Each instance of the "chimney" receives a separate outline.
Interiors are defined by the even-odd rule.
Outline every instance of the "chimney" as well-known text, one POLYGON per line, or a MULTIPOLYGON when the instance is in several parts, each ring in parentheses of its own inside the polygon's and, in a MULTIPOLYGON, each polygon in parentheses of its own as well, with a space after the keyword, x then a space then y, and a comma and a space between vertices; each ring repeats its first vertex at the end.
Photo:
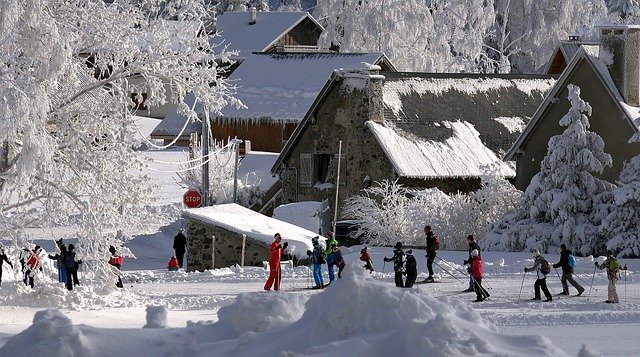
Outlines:
POLYGON ((640 25, 612 25, 600 27, 600 49, 599 58, 605 62, 608 68, 613 81, 626 103, 632 106, 640 106, 640 25))
POLYGON ((369 103, 369 120, 378 123, 383 123, 384 119, 384 113, 383 90, 385 77, 379 73, 381 69, 378 65, 371 65, 369 68, 368 99, 369 103))
POLYGON ((568 37, 568 41, 571 42, 580 42, 580 36, 578 35, 571 35, 569 36, 568 37))
POLYGON ((250 18, 249 25, 253 25, 256 24, 257 20, 257 10, 255 7, 251 7, 250 12, 249 10, 250 16, 250 18))

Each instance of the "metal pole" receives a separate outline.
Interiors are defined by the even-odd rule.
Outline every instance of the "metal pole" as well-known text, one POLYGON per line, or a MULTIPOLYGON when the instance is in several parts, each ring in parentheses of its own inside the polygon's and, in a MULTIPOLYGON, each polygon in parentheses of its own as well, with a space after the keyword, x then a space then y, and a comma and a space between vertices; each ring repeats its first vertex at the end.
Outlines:
POLYGON ((242 241, 241 258, 241 264, 239 265, 244 266, 245 264, 244 265, 245 260, 245 252, 246 240, 246 236, 244 233, 242 236, 242 241))
POLYGON ((210 133, 210 129, 209 112, 205 107, 204 114, 204 120, 202 120, 201 147, 202 157, 201 156, 202 164, 202 202, 201 206, 205 207, 209 205, 209 190, 210 186, 209 169, 209 163, 210 133))
POLYGON ((518 296, 518 300, 520 300, 521 295, 525 279, 526 275, 527 272, 525 271, 523 275, 523 279, 521 284, 521 288, 518 296))
POLYGON ((436 262, 434 260, 434 264, 447 273, 455 279, 459 281, 461 283, 466 284, 466 282, 464 282, 450 272, 446 269, 436 262))
POLYGON ((233 202, 236 203, 237 201, 237 174, 238 170, 239 154, 239 144, 242 143, 242 140, 237 139, 237 137, 232 140, 235 147, 235 155, 234 176, 233 197, 233 202))
POLYGON ((338 208, 339 186, 340 180, 340 169, 341 157, 342 145, 342 141, 339 141, 338 162, 337 168, 336 189, 335 202, 334 209, 333 230, 332 230, 334 234, 335 237, 336 229, 337 214, 338 208))
POLYGON ((215 235, 212 235, 212 262, 211 269, 213 270, 215 267, 215 235))

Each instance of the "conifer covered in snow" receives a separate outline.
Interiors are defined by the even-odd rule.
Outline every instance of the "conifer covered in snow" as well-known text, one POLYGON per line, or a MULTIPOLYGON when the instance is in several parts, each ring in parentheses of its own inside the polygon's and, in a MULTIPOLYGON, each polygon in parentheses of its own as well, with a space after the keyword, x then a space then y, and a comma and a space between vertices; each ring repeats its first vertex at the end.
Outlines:
POLYGON ((203 2, 194 0, 167 3, 159 0, 116 1, 108 5, 101 1, 83 0, 70 2, 61 0, 7 0, 0 3, 0 28, 4 38, 0 42, 0 137, 2 145, 0 160, 0 195, 3 209, 0 214, 0 225, 4 237, 18 237, 23 227, 75 226, 79 235, 78 253, 83 256, 87 268, 106 266, 109 244, 120 246, 131 232, 144 232, 151 219, 159 217, 146 208, 152 201, 150 184, 140 172, 146 163, 135 149, 139 146, 140 136, 131 113, 135 100, 151 107, 178 102, 179 111, 191 120, 198 120, 195 111, 181 102, 188 91, 195 92, 201 106, 215 112, 232 99, 223 80, 218 77, 214 53, 206 36, 199 36, 201 18, 207 16, 203 2))
POLYGON ((604 151, 604 142, 600 136, 588 130, 591 106, 580 98, 580 88, 569 84, 568 89, 571 106, 570 111, 559 120, 560 125, 567 127, 561 135, 550 138, 547 156, 542 160, 541 170, 532 180, 525 193, 525 199, 521 210, 490 226, 485 237, 485 247, 495 250, 518 250, 538 248, 546 251, 551 247, 565 243, 579 253, 584 254, 601 251, 604 246, 604 239, 600 236, 597 227, 603 217, 597 214, 596 208, 601 202, 603 196, 613 188, 612 184, 593 176, 612 164, 612 157, 604 151))

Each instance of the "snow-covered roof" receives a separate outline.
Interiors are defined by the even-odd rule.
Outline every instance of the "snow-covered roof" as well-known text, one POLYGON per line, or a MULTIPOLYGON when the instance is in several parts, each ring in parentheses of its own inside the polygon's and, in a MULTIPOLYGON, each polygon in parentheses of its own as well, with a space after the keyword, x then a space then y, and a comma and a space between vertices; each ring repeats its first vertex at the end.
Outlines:
MULTIPOLYGON (((313 248, 311 238, 318 236, 315 232, 269 217, 234 203, 227 204, 183 210, 181 215, 185 218, 217 226, 239 234, 244 234, 248 237, 263 242, 268 245, 274 242, 274 233, 280 233, 282 237, 282 242, 289 242, 288 252, 300 258, 306 257, 306 251, 313 248)), ((324 241, 324 237, 320 237, 320 241, 324 241)))
POLYGON ((385 109, 383 123, 366 123, 399 176, 414 178, 457 177, 478 177, 482 172, 481 166, 500 162, 500 174, 508 177, 516 176, 511 163, 502 162, 501 157, 510 147, 544 98, 545 94, 556 81, 549 76, 512 75, 442 74, 407 73, 384 73, 383 98, 385 109))
MULTIPOLYGON (((248 107, 241 109, 229 106, 222 109, 222 116, 211 118, 219 122, 230 122, 255 123, 259 122, 282 123, 299 123, 307 112, 325 83, 330 77, 334 70, 360 68, 368 64, 376 64, 385 63, 385 66, 393 68, 384 54, 378 53, 254 53, 239 66, 227 80, 230 84, 239 86, 235 97, 248 107)), ((185 124, 186 118, 173 110, 163 120, 152 133, 153 136, 174 136, 179 134, 185 124)), ((201 123, 189 123, 182 136, 188 136, 192 132, 201 132, 201 123)), ((192 106, 196 97, 190 94, 184 99, 187 105, 192 106)))
POLYGON ((618 105, 625 118, 636 131, 640 133, 640 128, 633 122, 640 117, 640 108, 631 106, 626 103, 616 86, 614 81, 610 74, 606 64, 599 57, 599 46, 582 46, 563 72, 552 89, 549 92, 542 103, 536 111, 532 119, 505 155, 503 160, 514 160, 517 150, 521 148, 541 119, 549 106, 552 105, 552 100, 557 97, 559 92, 569 84, 569 80, 572 76, 576 67, 582 62, 586 61, 594 71, 595 77, 599 79, 616 104, 618 105))
POLYGON ((250 12, 225 12, 217 17, 216 22, 216 26, 217 36, 210 37, 210 43, 213 47, 217 45, 224 46, 228 46, 228 50, 239 51, 238 58, 245 58, 253 52, 263 52, 268 49, 297 25, 307 18, 317 25, 320 32, 324 30, 322 26, 307 12, 256 12, 256 22, 250 25, 250 12))

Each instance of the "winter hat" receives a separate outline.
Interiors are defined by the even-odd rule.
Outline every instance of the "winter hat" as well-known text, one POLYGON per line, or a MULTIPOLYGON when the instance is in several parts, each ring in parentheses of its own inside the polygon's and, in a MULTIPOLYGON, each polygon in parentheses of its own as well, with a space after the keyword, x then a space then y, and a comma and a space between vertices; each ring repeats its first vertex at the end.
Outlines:
POLYGON ((562 243, 560 247, 561 249, 566 250, 567 248, 566 244, 562 243))
POLYGON ((607 255, 612 256, 613 255, 613 251, 612 250, 608 250, 607 253, 607 255))
POLYGON ((412 255, 412 249, 410 249, 407 251, 407 255, 412 255))
POLYGON ((37 252, 41 250, 41 247, 38 245, 37 244, 34 248, 34 251, 37 252))
POLYGON ((539 250, 537 249, 533 249, 532 252, 532 256, 535 258, 539 256, 540 254, 539 250))
POLYGON ((402 248, 402 244, 401 242, 397 242, 394 247, 396 249, 400 249, 402 248))
POLYGON ((468 235, 466 239, 469 241, 474 241, 474 239, 475 239, 473 235, 469 234, 471 235, 468 235))
POLYGON ((477 249, 473 249, 471 252, 471 256, 473 257, 477 257, 479 254, 478 250, 477 249))
POLYGON ((68 246, 68 250, 70 251, 75 249, 73 248, 75 248, 73 244, 69 244, 68 246))
POLYGON ((318 243, 318 241, 319 237, 317 236, 312 238, 312 243, 313 245, 317 245, 318 243))

